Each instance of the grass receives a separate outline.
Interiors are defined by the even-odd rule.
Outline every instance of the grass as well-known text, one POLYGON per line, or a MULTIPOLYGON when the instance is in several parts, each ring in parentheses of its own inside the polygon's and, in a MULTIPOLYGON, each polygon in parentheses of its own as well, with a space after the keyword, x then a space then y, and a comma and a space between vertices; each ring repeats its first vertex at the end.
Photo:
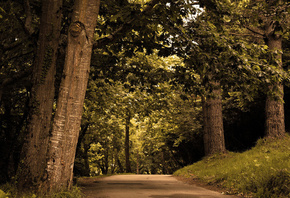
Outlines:
MULTIPOLYGON (((0 186, 0 198, 81 198, 84 196, 82 192, 80 187, 77 187, 80 185, 84 184, 92 179, 96 179, 110 176, 112 175, 98 175, 100 176, 88 177, 84 177, 76 178, 77 186, 75 186, 73 186, 71 190, 65 191, 60 192, 49 195, 36 195, 32 193, 24 193, 26 194, 20 193, 18 192, 16 186, 12 184, 8 183, 0 186)), ((123 173, 126 174, 132 174, 130 173, 123 173)))
POLYGON ((31 193, 26 193, 24 194, 17 191, 16 187, 10 184, 8 184, 0 186, 0 198, 81 198, 83 197, 83 193, 82 195, 80 188, 74 186, 71 190, 67 191, 64 191, 56 193, 49 195, 38 195, 31 193))
POLYGON ((228 194, 239 194, 248 197, 254 197, 267 198, 278 197, 282 198, 290 197, 290 137, 288 134, 285 138, 277 140, 269 139, 263 139, 259 140, 254 148, 243 153, 234 153, 230 152, 225 154, 219 154, 208 157, 192 165, 183 168, 175 172, 174 175, 181 176, 198 180, 207 184, 214 185, 226 189, 228 194))

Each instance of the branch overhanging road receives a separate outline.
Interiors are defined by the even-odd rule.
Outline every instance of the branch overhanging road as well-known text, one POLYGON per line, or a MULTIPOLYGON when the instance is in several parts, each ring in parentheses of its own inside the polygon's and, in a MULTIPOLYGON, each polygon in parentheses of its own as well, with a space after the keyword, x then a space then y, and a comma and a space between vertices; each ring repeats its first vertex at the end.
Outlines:
POLYGON ((87 198, 234 198, 235 196, 226 195, 200 187, 193 185, 186 184, 182 182, 177 180, 173 176, 169 175, 116 175, 114 176, 106 177, 101 179, 89 180, 81 185, 82 190, 87 198))

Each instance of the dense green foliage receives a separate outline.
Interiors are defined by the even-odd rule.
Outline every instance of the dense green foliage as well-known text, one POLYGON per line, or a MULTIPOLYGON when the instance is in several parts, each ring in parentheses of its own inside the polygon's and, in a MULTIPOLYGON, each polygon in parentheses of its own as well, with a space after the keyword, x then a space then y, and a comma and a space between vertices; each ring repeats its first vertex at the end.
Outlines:
POLYGON ((85 106, 81 135, 82 140, 79 145, 79 155, 77 156, 76 173, 81 174, 81 172, 88 174, 90 171, 82 169, 85 159, 80 159, 86 155, 90 161, 92 175, 97 174, 104 174, 124 171, 124 141, 125 121, 128 110, 133 115, 130 126, 132 163, 134 172, 138 171, 140 173, 171 173, 177 168, 193 162, 196 158, 200 158, 203 152, 199 142, 195 147, 188 145, 187 148, 178 148, 181 143, 190 144, 190 141, 200 141, 201 129, 200 117, 201 109, 200 104, 193 102, 199 99, 185 99, 182 90, 174 90, 172 85, 167 82, 162 82, 162 76, 167 75, 170 71, 169 67, 182 62, 177 57, 159 58, 156 54, 148 55, 141 53, 137 53, 137 55, 127 60, 123 65, 118 65, 125 68, 125 75, 121 82, 114 81, 108 82, 101 80, 90 81, 85 106), (139 76, 131 70, 136 69, 145 74, 139 76), (194 148, 200 151, 194 155, 190 154, 194 148), (148 79, 157 82, 156 84, 148 82, 148 79), (178 156, 181 152, 185 156, 178 156), (196 120, 193 124, 191 119, 196 120))
POLYGON ((179 176, 183 176, 199 180, 208 184, 218 186, 224 188, 225 193, 247 195, 254 195, 254 197, 289 197, 290 193, 290 160, 289 156, 290 150, 290 139, 289 135, 284 139, 275 140, 269 139, 260 139, 255 147, 248 151, 241 153, 228 153, 224 155, 217 155, 206 158, 192 165, 183 168, 175 172, 174 175, 179 176))

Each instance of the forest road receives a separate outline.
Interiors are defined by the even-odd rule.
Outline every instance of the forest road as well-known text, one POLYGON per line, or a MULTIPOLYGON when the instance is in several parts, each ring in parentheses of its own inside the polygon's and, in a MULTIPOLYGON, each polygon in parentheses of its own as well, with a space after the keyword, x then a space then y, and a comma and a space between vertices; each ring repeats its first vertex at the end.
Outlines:
POLYGON ((80 188, 81 187, 83 192, 87 198, 233 198, 237 196, 224 195, 218 192, 213 191, 200 187, 193 185, 186 184, 178 180, 170 175, 116 175, 114 176, 107 177, 100 179, 87 179, 87 181, 81 182, 80 188))

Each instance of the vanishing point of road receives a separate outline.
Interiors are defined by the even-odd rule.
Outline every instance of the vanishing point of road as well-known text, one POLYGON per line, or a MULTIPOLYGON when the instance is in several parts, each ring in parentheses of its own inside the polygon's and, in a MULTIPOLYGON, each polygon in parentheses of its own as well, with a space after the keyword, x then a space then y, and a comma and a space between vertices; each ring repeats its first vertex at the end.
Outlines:
POLYGON ((236 196, 226 195, 200 187, 193 185, 186 184, 176 179, 172 176, 168 175, 114 175, 116 176, 111 176, 85 183, 81 187, 83 191, 87 198, 232 198, 236 196))

